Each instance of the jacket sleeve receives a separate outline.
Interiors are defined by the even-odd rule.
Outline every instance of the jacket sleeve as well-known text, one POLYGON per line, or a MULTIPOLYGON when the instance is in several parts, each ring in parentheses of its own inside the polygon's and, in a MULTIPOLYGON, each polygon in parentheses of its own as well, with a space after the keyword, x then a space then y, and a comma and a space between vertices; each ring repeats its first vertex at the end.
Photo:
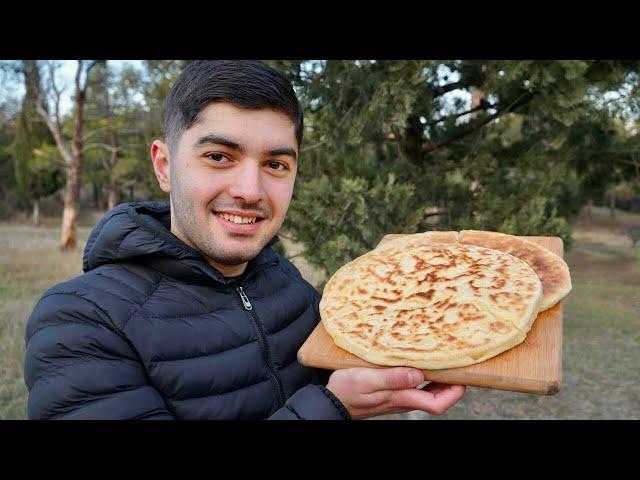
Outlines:
POLYGON ((269 420, 350 420, 351 417, 347 410, 337 397, 330 392, 325 386, 311 384, 302 388, 289 398, 285 405, 269 417, 269 420))
POLYGON ((27 409, 28 419, 172 419, 171 415, 158 391, 150 385, 143 367, 135 352, 123 335, 119 332, 104 309, 90 299, 72 293, 49 293, 41 298, 28 320, 26 331, 26 348, 24 364, 24 378, 29 391, 27 409))

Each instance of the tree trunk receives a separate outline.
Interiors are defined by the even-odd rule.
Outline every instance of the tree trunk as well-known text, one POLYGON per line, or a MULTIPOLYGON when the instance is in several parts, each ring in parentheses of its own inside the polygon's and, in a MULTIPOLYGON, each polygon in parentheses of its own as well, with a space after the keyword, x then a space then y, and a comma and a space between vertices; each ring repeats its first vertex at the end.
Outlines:
POLYGON ((100 200, 101 186, 99 183, 95 182, 93 184, 93 199, 94 207, 96 208, 100 208, 100 200))
MULTIPOLYGON (((77 219, 79 211, 81 179, 83 158, 83 148, 84 106, 86 98, 86 86, 87 80, 85 80, 85 86, 81 88, 81 83, 82 61, 78 61, 78 69, 76 73, 75 84, 75 100, 73 122, 73 138, 71 151, 72 159, 71 163, 67 165, 67 182, 65 192, 65 198, 63 214, 61 240, 60 248, 64 251, 71 250, 77 248, 77 219)), ((87 79, 88 78, 90 67, 86 72, 87 79)))
POLYGON ((610 195, 610 217, 615 220, 616 216, 616 196, 614 192, 613 191, 610 195))
MULTIPOLYGON (((473 109, 479 106, 481 102, 486 96, 486 93, 474 86, 472 86, 471 91, 472 95, 472 99, 471 108, 473 109)), ((475 119, 477 116, 478 112, 474 111, 470 116, 475 119)))
POLYGON ((108 198, 108 210, 110 210, 114 208, 118 202, 119 193, 116 185, 110 185, 109 187, 108 198))
POLYGON ((40 216, 39 199, 35 199, 33 202, 32 220, 33 226, 38 227, 40 224, 40 216))
POLYGON ((80 187, 80 164, 74 157, 74 164, 67 168, 67 182, 65 187, 62 226, 60 245, 60 249, 64 251, 72 250, 77 248, 77 219, 79 211, 80 187))
POLYGON ((75 77, 73 125, 73 138, 70 152, 64 137, 59 112, 60 91, 55 87, 53 66, 51 70, 51 83, 55 96, 55 117, 51 118, 43 105, 42 91, 40 92, 37 110, 47 124, 54 138, 66 165, 66 183, 63 196, 64 202, 60 244, 60 249, 64 251, 75 249, 77 245, 77 219, 79 211, 79 207, 83 154, 83 130, 84 124, 83 111, 86 99, 86 89, 90 71, 97 62, 93 62, 86 68, 84 86, 82 83, 83 61, 79 59, 75 77))
POLYGON ((114 176, 114 170, 116 166, 118 158, 118 148, 117 135, 114 130, 110 130, 109 134, 111 147, 109 163, 109 168, 110 182, 108 186, 108 210, 114 208, 118 201, 118 188, 114 176))
POLYGON ((592 218, 592 214, 593 200, 591 199, 589 199, 587 203, 587 205, 585 209, 586 217, 589 220, 593 219, 592 218))

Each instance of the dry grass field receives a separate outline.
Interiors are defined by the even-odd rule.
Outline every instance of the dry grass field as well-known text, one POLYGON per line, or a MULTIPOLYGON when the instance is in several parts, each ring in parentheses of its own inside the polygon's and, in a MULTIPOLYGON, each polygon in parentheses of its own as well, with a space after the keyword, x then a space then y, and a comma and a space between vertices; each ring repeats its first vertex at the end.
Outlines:
MULTIPOLYGON (((631 223, 640 224, 640 216, 619 212, 615 220, 608 219, 608 210, 595 208, 592 219, 579 221, 574 232, 575 246, 565 256, 572 272, 573 290, 564 304, 563 389, 555 396, 540 396, 469 387, 462 401, 440 418, 445 419, 640 419, 640 275, 640 244, 633 249, 622 229, 631 223)), ((49 221, 45 227, 36 228, 26 225, 6 223, 0 225, 0 419, 25 419, 27 394, 22 372, 25 321, 41 294, 52 285, 81 273, 82 252, 62 253, 57 250, 59 230, 49 221)), ((319 285, 324 276, 309 266, 302 257, 294 257, 294 261, 312 284, 319 285)), ((88 225, 80 228, 80 242, 82 248, 90 230, 88 225)), ((401 417, 392 416, 387 418, 425 418, 420 414, 412 414, 401 417)), ((288 253, 296 253, 296 247, 285 241, 288 253)))

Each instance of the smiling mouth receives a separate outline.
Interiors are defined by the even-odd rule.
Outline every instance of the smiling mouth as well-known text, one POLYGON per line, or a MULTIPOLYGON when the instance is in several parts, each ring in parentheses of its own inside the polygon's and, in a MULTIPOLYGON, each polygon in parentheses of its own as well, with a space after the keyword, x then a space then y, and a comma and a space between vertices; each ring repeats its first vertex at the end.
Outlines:
POLYGON ((253 224, 263 220, 263 218, 255 216, 248 216, 231 214, 220 212, 215 212, 215 216, 216 215, 225 220, 239 225, 246 224, 253 224))

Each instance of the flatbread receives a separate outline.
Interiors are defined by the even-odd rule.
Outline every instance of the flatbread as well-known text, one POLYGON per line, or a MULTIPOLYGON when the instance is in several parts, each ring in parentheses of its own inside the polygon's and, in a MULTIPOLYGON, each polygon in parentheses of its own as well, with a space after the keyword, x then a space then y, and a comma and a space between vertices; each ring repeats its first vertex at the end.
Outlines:
POLYGON ((411 245, 415 245, 421 242, 459 243, 476 245, 505 252, 524 260, 532 267, 542 282, 543 290, 543 297, 540 311, 548 310, 569 294, 572 289, 569 267, 561 257, 539 245, 511 235, 487 231, 464 230, 459 233, 455 231, 434 232, 428 232, 412 235, 386 235, 384 241, 380 243, 376 250, 382 249, 389 245, 389 241, 404 237, 411 237, 411 245))
MULTIPOLYGON (((427 243, 459 243, 459 235, 457 231, 429 231, 417 234, 411 234, 411 242, 414 244, 422 242, 427 243)), ((380 248, 387 244, 392 240, 403 237, 407 237, 409 234, 387 234, 378 245, 376 249, 380 248)))
POLYGON ((561 257, 541 246, 515 236, 496 232, 464 230, 459 233, 459 243, 477 245, 506 252, 523 260, 531 266, 541 280, 543 287, 543 297, 541 311, 551 308, 567 295, 573 289, 568 265, 561 257))
POLYGON ((503 252, 482 247, 457 243, 430 243, 433 231, 422 234, 407 235, 393 240, 345 265, 335 273, 326 285, 320 305, 320 313, 324 327, 338 346, 372 363, 382 365, 402 365, 425 369, 445 369, 479 363, 523 342, 538 313, 542 297, 542 284, 533 269, 524 261, 503 252))

